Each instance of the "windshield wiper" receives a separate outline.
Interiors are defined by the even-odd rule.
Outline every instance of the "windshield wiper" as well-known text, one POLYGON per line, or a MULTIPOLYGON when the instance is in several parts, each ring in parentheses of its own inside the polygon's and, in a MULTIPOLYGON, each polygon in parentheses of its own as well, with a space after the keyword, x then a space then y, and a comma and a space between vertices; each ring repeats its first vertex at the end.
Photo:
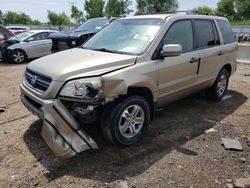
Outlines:
POLYGON ((110 50, 106 48, 90 48, 82 46, 81 48, 83 49, 87 49, 97 51, 108 52, 109 53, 124 54, 128 54, 130 53, 122 52, 123 51, 110 50))
POLYGON ((116 53, 116 51, 114 51, 104 48, 99 48, 101 49, 96 49, 97 51, 108 52, 112 53, 116 53))

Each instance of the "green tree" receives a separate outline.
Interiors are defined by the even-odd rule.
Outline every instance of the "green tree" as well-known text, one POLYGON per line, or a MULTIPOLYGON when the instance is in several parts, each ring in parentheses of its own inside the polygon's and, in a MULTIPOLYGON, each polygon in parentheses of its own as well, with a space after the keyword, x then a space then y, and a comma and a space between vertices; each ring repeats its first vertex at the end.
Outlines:
POLYGON ((70 18, 64 13, 66 12, 58 13, 50 11, 48 11, 48 17, 47 15, 50 24, 53 25, 70 25, 74 24, 70 21, 70 18))
POLYGON ((3 18, 4 16, 1 10, 0 11, 0 18, 3 18))
POLYGON ((42 23, 38 20, 33 20, 32 23, 32 25, 41 25, 42 23))
POLYGON ((199 7, 195 9, 194 10, 200 13, 205 13, 214 14, 214 10, 211 8, 207 6, 203 6, 199 7))
POLYGON ((15 12, 9 11, 5 14, 5 16, 8 21, 8 23, 12 24, 16 24, 19 16, 19 14, 15 12))
POLYGON ((245 20, 250 19, 250 1, 248 0, 235 0, 235 5, 237 12, 238 17, 242 20, 245 20))
POLYGON ((79 25, 85 21, 84 15, 82 11, 79 10, 76 6, 72 5, 71 8, 71 17, 74 21, 75 19, 76 24, 79 25))
POLYGON ((176 0, 137 0, 137 10, 136 15, 145 14, 156 13, 170 11, 175 11, 178 7, 178 1, 176 0))
POLYGON ((130 0, 109 0, 107 3, 106 7, 105 8, 105 15, 109 17, 117 17, 121 16, 125 17, 127 15, 131 12, 133 11, 128 7, 132 4, 132 1, 130 0))
POLYGON ((8 11, 5 15, 6 19, 7 19, 8 23, 13 24, 32 24, 33 21, 27 14, 20 12, 21 13, 17 13, 12 11, 8 11))
POLYGON ((233 20, 235 15, 234 2, 234 0, 222 0, 218 3, 216 12, 220 15, 226 17, 230 20, 233 20))
POLYGON ((86 0, 84 6, 85 10, 87 14, 86 17, 87 19, 99 17, 103 17, 104 15, 104 7, 105 1, 103 0, 86 0))

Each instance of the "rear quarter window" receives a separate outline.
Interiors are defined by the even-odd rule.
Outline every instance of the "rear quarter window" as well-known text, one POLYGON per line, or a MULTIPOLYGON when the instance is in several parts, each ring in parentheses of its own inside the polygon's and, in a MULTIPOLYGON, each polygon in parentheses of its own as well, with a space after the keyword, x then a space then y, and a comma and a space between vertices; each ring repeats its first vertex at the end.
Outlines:
POLYGON ((236 42, 235 41, 235 40, 232 28, 231 27, 229 24, 229 22, 224 20, 217 20, 218 26, 219 24, 220 31, 221 31, 224 42, 224 44, 228 44, 236 42))

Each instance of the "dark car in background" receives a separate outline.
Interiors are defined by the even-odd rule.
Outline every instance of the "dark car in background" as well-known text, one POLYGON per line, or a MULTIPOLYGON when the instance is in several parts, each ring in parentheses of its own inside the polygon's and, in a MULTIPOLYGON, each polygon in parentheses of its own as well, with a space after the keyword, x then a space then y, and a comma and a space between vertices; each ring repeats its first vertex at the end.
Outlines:
POLYGON ((52 39, 52 53, 58 52, 64 50, 72 48, 79 46, 86 41, 97 32, 105 26, 112 22, 115 18, 93 18, 95 19, 90 19, 79 26, 76 30, 70 31, 64 31, 56 33, 54 33, 50 35, 50 39, 52 39))

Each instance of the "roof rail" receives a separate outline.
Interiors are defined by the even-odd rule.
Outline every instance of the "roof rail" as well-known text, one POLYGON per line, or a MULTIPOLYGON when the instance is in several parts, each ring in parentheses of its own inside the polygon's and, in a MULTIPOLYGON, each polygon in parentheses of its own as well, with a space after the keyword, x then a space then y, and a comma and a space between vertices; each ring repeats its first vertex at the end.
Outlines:
POLYGON ((207 15, 210 16, 211 14, 210 13, 195 11, 197 10, 189 10, 185 11, 179 10, 181 11, 177 10, 179 11, 170 11, 156 12, 152 14, 170 14, 185 13, 189 15, 190 14, 207 15))

